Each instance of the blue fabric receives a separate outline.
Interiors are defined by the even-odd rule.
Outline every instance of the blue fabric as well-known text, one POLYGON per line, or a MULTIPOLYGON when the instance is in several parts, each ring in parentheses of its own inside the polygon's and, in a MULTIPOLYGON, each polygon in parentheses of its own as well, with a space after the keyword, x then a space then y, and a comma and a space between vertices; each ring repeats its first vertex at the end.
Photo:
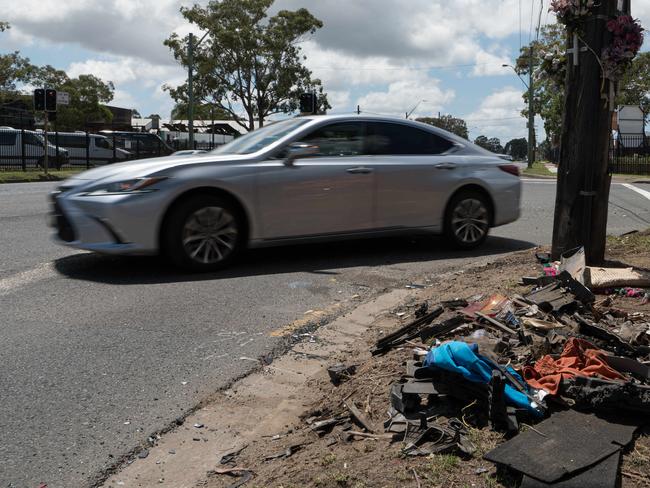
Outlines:
MULTIPOLYGON (((488 384, 491 378, 492 371, 498 368, 492 361, 478 354, 478 345, 455 341, 450 341, 431 349, 424 359, 423 366, 433 368, 438 368, 460 374, 466 379, 473 382, 488 384)), ((507 383, 505 387, 504 392, 508 404, 521 408, 524 408, 535 414, 542 414, 539 410, 531 405, 531 401, 522 393, 507 383)), ((524 383, 512 367, 507 367, 507 371, 524 383)))

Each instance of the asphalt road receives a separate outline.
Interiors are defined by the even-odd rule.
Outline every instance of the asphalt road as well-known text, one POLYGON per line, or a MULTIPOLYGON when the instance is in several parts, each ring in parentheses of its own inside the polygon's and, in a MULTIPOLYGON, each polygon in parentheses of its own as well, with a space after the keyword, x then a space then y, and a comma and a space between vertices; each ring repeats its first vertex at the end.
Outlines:
MULTIPOLYGON (((282 349, 283 340, 270 335, 273 331, 305 317, 309 310, 331 310, 337 303, 343 309, 382 291, 414 282, 423 284, 428 277, 501 254, 550 242, 555 188, 554 181, 525 181, 521 220, 496 230, 483 248, 470 254, 451 252, 436 238, 364 240, 338 244, 298 246, 248 252, 243 263, 219 275, 180 275, 155 258, 108 258, 62 248, 50 242, 46 219, 46 194, 53 185, 47 183, 0 185, 0 342, 2 349, 0 360, 0 487, 35 487, 42 482, 50 488, 87 486, 115 461, 216 391, 255 366, 252 360, 282 349)), ((609 224, 610 233, 621 233, 650 226, 650 197, 618 183, 612 187, 609 224)), ((650 192, 650 185, 637 184, 633 187, 650 192)))

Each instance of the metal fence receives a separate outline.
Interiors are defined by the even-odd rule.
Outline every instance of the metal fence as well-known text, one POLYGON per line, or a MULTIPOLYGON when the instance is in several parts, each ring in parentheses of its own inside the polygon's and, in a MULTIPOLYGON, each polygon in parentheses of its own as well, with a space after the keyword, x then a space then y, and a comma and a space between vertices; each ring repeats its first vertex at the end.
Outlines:
POLYGON ((174 140, 166 142, 155 134, 148 133, 108 131, 98 133, 89 131, 63 132, 56 131, 48 132, 46 143, 44 132, 25 129, 4 127, 0 129, 0 170, 20 170, 25 171, 44 168, 46 152, 48 169, 90 168, 96 166, 131 160, 166 156, 175 151, 191 149, 209 151, 224 143, 194 141, 192 148, 187 140, 174 140))
POLYGON ((648 175, 650 172, 650 138, 642 135, 623 135, 612 138, 610 149, 610 159, 609 168, 611 173, 648 175))

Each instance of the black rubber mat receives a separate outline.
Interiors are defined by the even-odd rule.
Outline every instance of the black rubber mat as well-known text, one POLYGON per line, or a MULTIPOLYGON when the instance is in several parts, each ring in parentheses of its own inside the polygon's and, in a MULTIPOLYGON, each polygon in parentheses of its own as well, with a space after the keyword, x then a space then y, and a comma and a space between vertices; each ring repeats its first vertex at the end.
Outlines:
POLYGON ((621 452, 618 451, 593 466, 552 483, 546 483, 524 475, 520 488, 616 488, 621 452))
POLYGON ((585 414, 570 409, 553 415, 549 418, 497 447, 485 455, 485 459, 508 467, 543 482, 552 483, 571 474, 593 465, 619 451, 621 447, 631 442, 637 425, 614 423, 592 414, 585 414))

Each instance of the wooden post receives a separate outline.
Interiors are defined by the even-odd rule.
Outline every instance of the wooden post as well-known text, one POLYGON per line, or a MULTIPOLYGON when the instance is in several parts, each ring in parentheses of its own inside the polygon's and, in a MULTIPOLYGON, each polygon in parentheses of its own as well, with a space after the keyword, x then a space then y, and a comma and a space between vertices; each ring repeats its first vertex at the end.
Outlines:
MULTIPOLYGON (((608 204, 611 176, 608 172, 608 154, 611 135, 611 116, 609 99, 609 81, 603 79, 600 62, 600 53, 611 41, 611 34, 606 27, 607 20, 616 14, 617 1, 605 1, 597 4, 592 15, 585 20, 579 40, 580 48, 575 56, 579 56, 578 63, 568 62, 565 89, 565 99, 562 128, 553 232, 552 257, 557 260, 563 252, 578 246, 585 246, 586 259, 589 264, 601 264, 604 259, 608 204)), ((574 30, 569 29, 566 49, 577 47, 571 45, 574 37, 574 30)))

